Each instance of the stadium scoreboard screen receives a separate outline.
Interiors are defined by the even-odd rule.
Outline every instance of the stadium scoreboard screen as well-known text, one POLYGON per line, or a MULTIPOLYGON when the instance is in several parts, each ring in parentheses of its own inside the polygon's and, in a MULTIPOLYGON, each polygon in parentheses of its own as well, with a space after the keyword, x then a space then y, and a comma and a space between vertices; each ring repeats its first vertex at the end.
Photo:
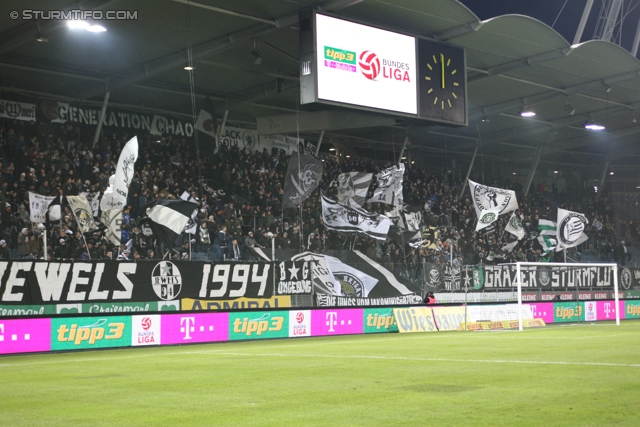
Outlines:
POLYGON ((443 124, 459 126, 467 126, 466 66, 464 49, 444 43, 414 37, 352 22, 307 10, 300 15, 301 104, 319 103, 380 112, 426 120, 443 124))

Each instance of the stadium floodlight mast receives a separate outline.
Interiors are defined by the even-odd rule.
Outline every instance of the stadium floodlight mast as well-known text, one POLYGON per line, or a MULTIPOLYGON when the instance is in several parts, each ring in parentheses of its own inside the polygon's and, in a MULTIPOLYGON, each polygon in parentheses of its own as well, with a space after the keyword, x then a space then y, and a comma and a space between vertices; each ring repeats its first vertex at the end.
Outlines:
POLYGON ((542 262, 516 262, 517 304, 518 302, 518 315, 519 331, 523 331, 522 298, 522 279, 521 275, 522 271, 522 267, 535 267, 539 266, 556 267, 574 268, 605 267, 613 268, 613 277, 615 308, 616 325, 620 326, 619 300, 618 289, 618 265, 615 263, 574 263, 568 264, 564 263, 542 262))

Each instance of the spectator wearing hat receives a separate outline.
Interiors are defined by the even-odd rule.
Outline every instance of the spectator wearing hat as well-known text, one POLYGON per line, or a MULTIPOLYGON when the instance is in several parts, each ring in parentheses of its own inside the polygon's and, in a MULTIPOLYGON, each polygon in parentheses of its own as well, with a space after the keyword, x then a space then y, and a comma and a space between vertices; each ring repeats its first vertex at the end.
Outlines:
POLYGON ((6 240, 2 239, 1 241, 0 239, 0 259, 6 259, 6 260, 10 259, 10 256, 9 251, 7 248, 7 244, 6 240))
POLYGON ((70 259, 71 257, 70 249, 67 244, 67 239, 65 238, 61 238, 58 240, 58 244, 56 247, 54 251, 54 257, 58 259, 70 259))
POLYGON ((29 241, 29 229, 25 227, 21 231, 18 236, 17 252, 18 258, 23 258, 25 257, 30 253, 28 245, 29 241))

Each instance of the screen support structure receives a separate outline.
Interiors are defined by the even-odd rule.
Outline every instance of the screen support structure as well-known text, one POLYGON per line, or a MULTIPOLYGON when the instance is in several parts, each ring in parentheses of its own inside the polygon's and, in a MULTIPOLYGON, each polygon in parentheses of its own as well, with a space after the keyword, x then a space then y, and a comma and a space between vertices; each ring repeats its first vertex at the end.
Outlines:
POLYGON ((619 299, 618 291, 619 287, 618 278, 618 266, 614 263, 573 263, 569 264, 563 263, 522 262, 516 262, 517 304, 518 302, 518 315, 519 331, 523 331, 522 300, 522 279, 521 274, 523 266, 537 266, 560 267, 570 268, 583 267, 609 267, 613 269, 613 277, 616 325, 620 326, 619 299))

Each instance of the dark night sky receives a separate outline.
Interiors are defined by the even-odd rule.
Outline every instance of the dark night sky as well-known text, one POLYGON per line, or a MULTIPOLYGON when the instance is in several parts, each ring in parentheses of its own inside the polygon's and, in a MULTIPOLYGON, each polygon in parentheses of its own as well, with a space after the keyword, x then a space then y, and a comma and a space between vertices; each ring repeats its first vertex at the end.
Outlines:
MULTIPOLYGON (((585 4, 587 0, 567 0, 563 10, 558 18, 558 14, 562 8, 565 0, 458 0, 471 10, 482 20, 506 14, 517 14, 526 15, 539 20, 550 26, 557 20, 553 28, 572 44, 585 4)), ((631 48, 640 16, 640 0, 623 0, 623 13, 627 13, 622 26, 622 46, 628 50, 631 48)), ((601 10, 603 0, 595 0, 587 24, 583 33, 582 42, 591 39, 601 10)), ((615 42, 619 44, 619 37, 615 42)))

